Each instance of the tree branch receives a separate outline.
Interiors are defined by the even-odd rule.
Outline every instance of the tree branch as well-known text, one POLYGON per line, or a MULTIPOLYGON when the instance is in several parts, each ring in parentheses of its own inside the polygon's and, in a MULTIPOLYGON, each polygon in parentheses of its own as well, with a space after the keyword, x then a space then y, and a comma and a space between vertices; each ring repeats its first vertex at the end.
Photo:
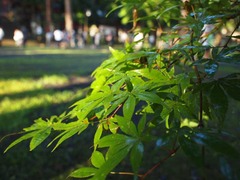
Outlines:
POLYGON ((141 180, 145 180, 143 179, 145 178, 157 168, 164 162, 174 155, 179 149, 181 147, 179 146, 177 147, 170 152, 167 156, 156 164, 143 175, 141 176, 141 180))

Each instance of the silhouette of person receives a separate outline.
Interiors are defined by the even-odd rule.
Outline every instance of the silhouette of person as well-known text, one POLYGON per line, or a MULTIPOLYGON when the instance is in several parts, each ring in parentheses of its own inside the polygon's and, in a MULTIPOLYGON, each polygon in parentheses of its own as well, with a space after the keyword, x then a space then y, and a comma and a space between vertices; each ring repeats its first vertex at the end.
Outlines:
POLYGON ((24 41, 24 35, 22 31, 20 29, 16 28, 14 31, 14 35, 13 38, 15 42, 16 46, 20 47, 21 46, 23 45, 24 41))
POLYGON ((0 48, 2 46, 2 42, 4 35, 4 31, 0 25, 0 48))

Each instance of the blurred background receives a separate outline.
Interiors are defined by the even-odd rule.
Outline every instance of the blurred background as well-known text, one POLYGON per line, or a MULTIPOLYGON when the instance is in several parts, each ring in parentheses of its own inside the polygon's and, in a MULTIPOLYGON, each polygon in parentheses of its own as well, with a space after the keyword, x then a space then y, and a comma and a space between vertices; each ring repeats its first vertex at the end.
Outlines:
POLYGON ((117 33, 119 29, 124 28, 121 23, 120 19, 118 16, 117 12, 112 13, 110 17, 106 18, 107 13, 109 12, 114 5, 114 3, 107 0, 90 0, 86 1, 72 0, 30 0, 32 1, 24 0, 0 0, 0 25, 4 32, 4 39, 6 42, 2 43, 6 45, 10 42, 6 40, 14 40, 17 46, 24 45, 29 41, 33 40, 41 44, 45 44, 48 46, 52 45, 52 42, 56 42, 58 46, 82 47, 88 43, 92 43, 94 45, 105 44, 105 43, 109 44, 116 40, 118 33, 117 33), (22 39, 16 36, 22 36, 23 42, 17 43, 17 39, 22 39), (15 34, 15 40, 13 39, 15 34))

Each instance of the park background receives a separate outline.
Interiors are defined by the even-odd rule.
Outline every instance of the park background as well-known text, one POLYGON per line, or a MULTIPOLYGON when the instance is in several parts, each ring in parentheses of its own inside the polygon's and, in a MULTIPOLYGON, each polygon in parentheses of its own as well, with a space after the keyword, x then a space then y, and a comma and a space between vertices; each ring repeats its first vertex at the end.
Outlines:
MULTIPOLYGON (((0 148, 2 153, 8 144, 19 136, 17 133, 25 127, 31 125, 34 120, 40 117, 46 118, 54 115, 58 115, 69 108, 71 104, 85 96, 92 80, 90 76, 93 70, 100 65, 103 60, 109 57, 108 45, 112 45, 117 48, 122 46, 124 42, 119 39, 119 30, 126 31, 131 28, 131 24, 124 24, 119 17, 117 12, 112 13, 109 17, 105 17, 112 7, 108 0, 103 0, 99 1, 95 0, 82 1, 78 0, 45 0, 0 0, 0 14, 1 16, 0 25, 4 30, 5 34, 0 51, 0 138, 10 135, 2 140, 0 148), (45 36, 47 32, 52 32, 56 29, 78 32, 79 26, 82 31, 88 31, 93 24, 102 31, 102 40, 98 47, 94 42, 89 33, 85 44, 71 44, 71 35, 66 43, 63 43, 59 46, 53 38, 51 43, 47 44, 45 36), (26 44, 17 48, 13 39, 14 30, 23 26, 27 28, 28 34, 26 44), (113 32, 114 42, 108 41, 107 36, 113 32), (42 29, 41 34, 38 34, 35 28, 40 26, 42 29), (72 3, 70 9, 66 9, 66 3, 72 3)), ((12 149, 7 153, 0 156, 0 179, 65 179, 71 171, 84 165, 89 164, 89 157, 91 153, 92 139, 92 132, 84 133, 81 138, 77 136, 60 146, 57 150, 52 153, 50 148, 46 148, 47 142, 42 145, 33 152, 29 152, 28 147, 28 142, 23 143, 12 149)), ((178 162, 183 162, 181 168, 175 169, 171 169, 171 173, 166 173, 173 162, 162 167, 163 176, 160 178, 181 176, 180 172, 191 171, 185 167, 190 163, 180 155, 178 162)), ((240 68, 237 66, 231 66, 224 69, 226 73, 236 72, 240 68)), ((229 117, 239 117, 239 110, 233 108, 228 114, 229 117)), ((234 107, 236 102, 231 102, 234 107)), ((232 126, 237 126, 237 124, 232 124, 232 126)))

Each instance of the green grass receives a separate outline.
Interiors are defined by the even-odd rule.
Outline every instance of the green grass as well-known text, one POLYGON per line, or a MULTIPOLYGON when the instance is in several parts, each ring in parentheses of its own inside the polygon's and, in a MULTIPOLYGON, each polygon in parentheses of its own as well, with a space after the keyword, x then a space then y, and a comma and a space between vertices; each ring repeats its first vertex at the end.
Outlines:
POLYGON ((84 76, 91 74, 92 70, 96 68, 101 62, 101 61, 107 57, 108 51, 106 50, 100 50, 77 49, 73 50, 55 49, 23 49, 9 48, 0 49, 0 79, 8 79, 15 78, 13 79, 26 78, 38 78, 44 75, 64 75, 68 76, 79 75, 84 76))
MULTIPOLYGON (((69 106, 79 99, 83 98, 92 79, 90 77, 92 72, 109 54, 107 49, 60 49, 32 47, 23 48, 3 47, 0 50, 0 139, 6 135, 21 131, 25 127, 31 125, 34 120, 40 117, 46 118, 52 115, 58 115, 67 110, 69 106)), ((84 139, 90 139, 91 133, 84 133, 83 138, 75 137, 65 143, 52 154, 50 148, 46 148, 46 144, 41 145, 35 152, 29 152, 27 142, 21 144, 11 150, 6 154, 0 156, 0 179, 59 179, 65 179, 69 171, 75 168, 78 163, 85 163, 91 152, 88 150, 91 145, 90 141, 85 142, 84 139), (78 146, 82 144, 81 148, 78 146), (83 154, 78 153, 83 152, 83 154)), ((0 152, 2 153, 9 143, 19 136, 16 134, 5 138, 1 141, 0 152)))

